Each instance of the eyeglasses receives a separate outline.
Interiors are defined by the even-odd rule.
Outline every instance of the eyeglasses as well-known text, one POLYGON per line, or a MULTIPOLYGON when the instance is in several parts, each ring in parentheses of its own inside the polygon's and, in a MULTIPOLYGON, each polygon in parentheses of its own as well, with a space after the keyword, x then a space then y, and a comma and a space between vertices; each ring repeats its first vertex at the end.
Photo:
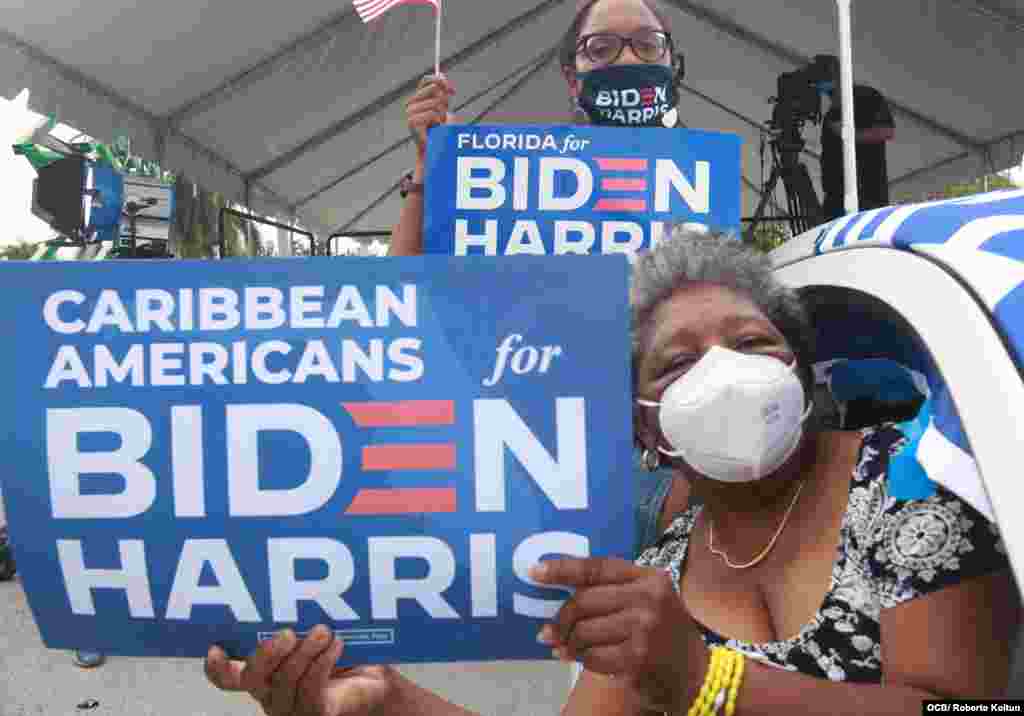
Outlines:
POLYGON ((605 32, 586 35, 580 37, 576 47, 576 55, 583 54, 595 65, 608 65, 617 61, 627 43, 636 57, 643 61, 652 63, 660 61, 672 45, 671 36, 668 32, 653 30, 639 30, 628 36, 605 32))

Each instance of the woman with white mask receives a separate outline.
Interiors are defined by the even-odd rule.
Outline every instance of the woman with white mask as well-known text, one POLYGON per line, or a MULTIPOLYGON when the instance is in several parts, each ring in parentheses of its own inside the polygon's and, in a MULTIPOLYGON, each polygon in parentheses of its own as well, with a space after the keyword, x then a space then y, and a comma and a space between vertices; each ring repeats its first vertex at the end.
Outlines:
MULTIPOLYGON (((994 525, 940 485, 927 500, 900 500, 888 494, 888 460, 908 442, 893 424, 849 433, 817 429, 810 415, 812 331, 799 298, 773 281, 768 260, 726 237, 677 231, 634 265, 632 294, 635 431, 649 469, 668 466, 695 498, 636 563, 608 558, 550 560, 534 566, 530 576, 541 583, 574 587, 573 595, 538 636, 559 658, 584 665, 563 716, 674 714, 917 714, 926 699, 999 698, 1007 686, 1012 636, 1017 630, 1019 606, 1007 560, 994 525)), ((229 662, 222 651, 212 649, 206 665, 210 680, 224 690, 248 690, 270 714, 468 716, 468 712, 423 689, 389 667, 334 668, 344 646, 321 626, 301 641, 288 631, 261 646, 245 664, 229 662)))

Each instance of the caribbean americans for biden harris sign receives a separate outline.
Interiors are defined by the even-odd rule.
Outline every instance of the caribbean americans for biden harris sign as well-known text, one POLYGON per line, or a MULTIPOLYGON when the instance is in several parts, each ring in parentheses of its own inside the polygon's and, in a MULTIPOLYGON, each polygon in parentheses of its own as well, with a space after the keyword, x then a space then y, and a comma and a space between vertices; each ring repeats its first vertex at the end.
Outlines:
POLYGON ((428 170, 425 192, 424 252, 454 255, 550 255, 595 253, 632 255, 655 244, 680 222, 739 236, 741 183, 739 136, 682 129, 648 128, 627 129, 578 126, 446 126, 430 129, 427 154, 428 170))
POLYGON ((346 260, 260 259, 237 262, 13 263, 0 265, 8 302, 2 320, 8 348, 0 354, 5 398, 0 434, 5 462, 3 497, 19 570, 43 640, 52 649, 90 648, 121 655, 200 656, 215 642, 241 657, 281 627, 303 632, 325 622, 347 640, 346 662, 362 663, 543 658, 550 652, 534 640, 541 621, 553 615, 568 593, 529 581, 528 567, 552 555, 628 557, 632 546, 627 261, 619 256, 524 258, 424 257, 346 260))

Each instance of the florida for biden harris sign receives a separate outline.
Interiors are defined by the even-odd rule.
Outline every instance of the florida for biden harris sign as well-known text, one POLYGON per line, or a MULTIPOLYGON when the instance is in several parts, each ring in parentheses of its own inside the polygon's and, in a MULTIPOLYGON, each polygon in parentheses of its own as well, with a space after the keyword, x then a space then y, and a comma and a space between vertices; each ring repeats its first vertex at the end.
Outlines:
POLYGON ((455 255, 550 255, 598 253, 634 255, 657 244, 677 223, 740 235, 741 139, 736 135, 683 129, 568 126, 450 126, 434 127, 429 132, 423 238, 425 252, 455 255))
POLYGON ((327 622, 348 642, 346 661, 367 663, 542 658, 550 652, 534 640, 542 619, 551 618, 568 593, 529 581, 528 568, 549 555, 628 557, 632 544, 627 263, 622 257, 581 256, 537 259, 422 257, 341 262, 309 259, 214 262, 6 263, 0 269, 10 301, 1 321, 9 348, 0 355, 5 401, 0 428, 4 456, 3 496, 19 569, 42 639, 51 649, 90 648, 121 655, 200 656, 215 642, 239 657, 284 626, 301 632, 327 622))

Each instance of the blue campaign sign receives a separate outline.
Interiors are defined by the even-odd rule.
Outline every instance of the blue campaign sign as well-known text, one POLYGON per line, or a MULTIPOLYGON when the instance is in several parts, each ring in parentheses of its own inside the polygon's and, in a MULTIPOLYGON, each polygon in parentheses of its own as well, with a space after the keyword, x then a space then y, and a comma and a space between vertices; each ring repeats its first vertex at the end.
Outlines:
POLYGON ((736 135, 683 129, 645 128, 632 129, 578 126, 449 126, 429 130, 423 237, 424 252, 452 255, 492 255, 633 254, 657 244, 676 223, 689 223, 739 236, 741 196, 740 138, 736 135))
POLYGON ((0 354, 5 408, 0 415, 0 446, 6 459, 3 494, 19 571, 45 644, 56 649, 87 648, 120 655, 201 656, 215 642, 242 656, 273 631, 328 623, 347 639, 346 661, 364 663, 546 658, 550 651, 535 642, 536 631, 568 595, 564 590, 538 587, 526 578, 528 567, 550 554, 630 557, 633 537, 627 263, 622 257, 581 256, 508 261, 495 258, 263 259, 235 262, 4 263, 0 270, 9 300, 2 324, 10 348, 0 354))

